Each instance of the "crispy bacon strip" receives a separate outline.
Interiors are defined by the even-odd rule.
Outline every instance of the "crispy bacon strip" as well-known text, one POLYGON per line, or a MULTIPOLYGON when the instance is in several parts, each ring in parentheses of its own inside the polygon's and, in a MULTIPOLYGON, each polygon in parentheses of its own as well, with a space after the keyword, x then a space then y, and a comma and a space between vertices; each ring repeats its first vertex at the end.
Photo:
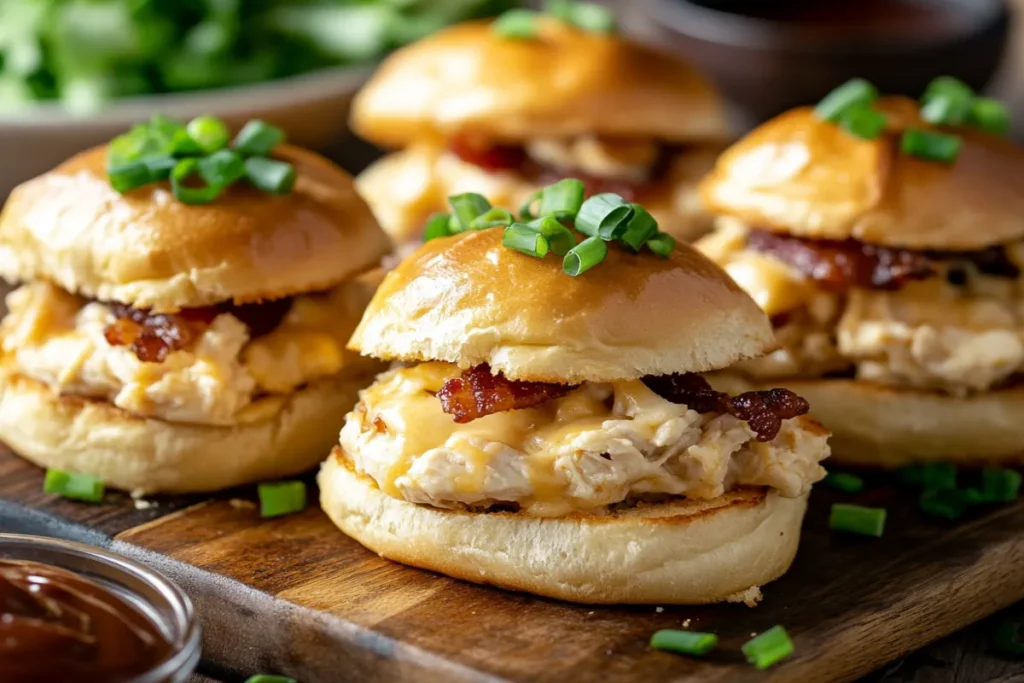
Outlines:
POLYGON ((767 442, 775 438, 781 428, 782 419, 790 419, 805 414, 810 410, 806 400, 787 389, 777 388, 764 391, 745 392, 734 397, 714 390, 703 376, 693 373, 661 376, 651 376, 644 379, 645 384, 653 391, 663 398, 674 403, 683 404, 700 413, 712 412, 727 413, 747 422, 756 435, 758 441, 767 442))
POLYGON ((538 382, 513 381, 492 373, 488 365, 484 364, 462 371, 461 376, 446 381, 437 394, 445 413, 452 415, 456 423, 465 423, 495 413, 532 407, 567 394, 577 386, 538 382))
POLYGON ((144 362, 162 362, 172 352, 188 348, 201 335, 220 313, 230 313, 248 326, 252 338, 267 334, 280 324, 290 307, 291 299, 281 299, 263 303, 237 306, 228 304, 206 307, 184 309, 175 314, 154 313, 119 303, 108 304, 116 320, 103 330, 107 342, 113 346, 128 346, 138 359, 144 362))

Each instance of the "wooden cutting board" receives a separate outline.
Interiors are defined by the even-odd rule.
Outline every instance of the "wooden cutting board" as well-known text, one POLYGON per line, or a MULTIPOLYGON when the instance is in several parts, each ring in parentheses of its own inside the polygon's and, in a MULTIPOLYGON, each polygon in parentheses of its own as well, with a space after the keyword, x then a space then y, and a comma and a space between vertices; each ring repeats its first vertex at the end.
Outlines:
POLYGON ((382 560, 339 533, 315 506, 297 516, 261 521, 250 489, 211 498, 160 499, 156 506, 138 510, 127 497, 112 493, 104 506, 80 504, 43 495, 41 471, 0 450, 0 530, 51 534, 101 544, 160 568, 185 587, 203 615, 206 659, 237 670, 286 672, 306 683, 348 681, 552 681, 849 681, 1024 597, 1024 501, 953 524, 937 523, 920 515, 909 492, 884 483, 854 497, 820 488, 812 497, 800 552, 789 575, 765 588, 765 600, 755 609, 740 605, 700 607, 593 607, 567 604, 465 583, 382 560), (826 527, 830 503, 840 500, 888 507, 889 519, 884 539, 872 539, 833 534, 826 527), (755 633, 782 623, 795 641, 795 655, 765 673, 745 664, 738 647, 755 633), (686 627, 720 634, 720 648, 704 662, 649 649, 647 642, 654 630, 686 627))

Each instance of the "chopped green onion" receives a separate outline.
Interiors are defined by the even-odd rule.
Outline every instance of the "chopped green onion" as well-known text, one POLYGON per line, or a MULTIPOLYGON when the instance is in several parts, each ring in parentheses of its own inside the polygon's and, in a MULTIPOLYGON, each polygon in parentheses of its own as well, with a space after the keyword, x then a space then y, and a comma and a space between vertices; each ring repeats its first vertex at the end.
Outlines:
POLYGON ((492 23, 492 31, 501 37, 513 39, 531 39, 537 36, 538 28, 537 14, 534 10, 522 9, 512 9, 504 12, 492 23))
POLYGON ((295 480, 259 484, 258 488, 261 516, 267 518, 281 516, 301 512, 307 507, 307 490, 304 482, 295 480))
POLYGON ((777 625, 746 642, 741 649, 748 662, 752 664, 758 669, 765 669, 794 653, 794 647, 791 639, 783 626, 777 625))
POLYGON ((814 111, 817 117, 823 120, 836 122, 849 108, 860 108, 868 106, 879 97, 878 91, 870 82, 860 78, 855 78, 834 89, 819 102, 814 111))
POLYGON ((244 683, 298 683, 295 679, 284 676, 264 674, 257 674, 247 679, 244 683))
POLYGON ((960 138, 954 135, 931 132, 916 128, 910 128, 904 131, 901 140, 901 150, 904 154, 932 161, 951 163, 955 161, 960 149, 962 142, 960 138))
POLYGON ((172 171, 170 177, 173 196, 183 203, 196 205, 201 204, 207 204, 213 201, 221 194, 223 187, 219 185, 213 185, 207 184, 202 186, 192 187, 185 184, 187 180, 195 176, 199 177, 199 160, 195 158, 186 158, 177 162, 172 171))
POLYGON ((493 227, 504 227, 514 223, 514 218, 508 210, 497 207, 493 207, 475 218, 470 223, 470 230, 478 230, 493 227))
POLYGON ((688 655, 699 656, 706 654, 717 646, 718 638, 716 634, 670 629, 664 629, 656 632, 652 635, 649 647, 688 655))
POLYGON ((840 116, 838 122, 843 129, 854 136, 869 140, 876 139, 884 130, 886 123, 885 115, 867 106, 849 107, 840 116))
POLYGON ((187 124, 186 130, 191 139, 195 142, 204 154, 210 154, 226 147, 230 139, 228 128, 220 119, 207 115, 195 118, 187 124))
POLYGON ((208 184, 226 187, 234 183, 246 174, 246 167, 241 157, 234 151, 227 149, 222 149, 199 160, 199 173, 208 184))
POLYGON ((619 238, 621 244, 631 252, 638 253, 645 243, 658 232, 658 224, 651 214, 639 204, 632 203, 633 215, 619 238))
POLYGON ((924 491, 919 498, 919 506, 927 515, 953 520, 959 518, 966 510, 968 506, 968 499, 965 492, 955 489, 934 489, 924 491))
POLYGON ((185 156, 201 154, 201 150, 188 133, 185 125, 178 121, 160 114, 155 114, 147 125, 150 137, 166 146, 173 156, 185 156))
POLYGON ((584 200, 576 216, 575 226, 578 231, 590 237, 597 236, 606 241, 617 239, 625 229, 633 214, 633 207, 620 196, 613 193, 601 193, 584 200))
POLYGON ((647 240, 645 244, 653 253, 663 258, 668 258, 675 247, 676 241, 672 236, 665 233, 658 232, 647 240))
POLYGON ((1006 503, 1013 502, 1018 498, 1022 480, 1022 474, 1014 470, 999 468, 983 468, 982 473, 982 489, 981 494, 984 502, 1006 503))
POLYGON ((543 188, 533 193, 524 203, 520 208, 519 213, 521 219, 527 221, 535 218, 539 215, 532 211, 532 205, 542 199, 543 193, 543 188))
POLYGON ((925 102, 921 108, 921 119, 937 125, 948 125, 953 126, 962 124, 967 120, 973 104, 973 96, 959 97, 949 93, 939 93, 925 102))
POLYGON ((571 8, 569 22, 581 30, 596 33, 613 33, 616 29, 616 22, 613 12, 608 8, 599 4, 587 2, 578 2, 571 8))
POLYGON ((55 469, 47 469, 44 482, 44 493, 55 494, 67 498, 89 502, 102 502, 105 491, 104 483, 97 478, 89 475, 71 473, 55 469))
POLYGON ((576 245, 576 240, 572 232, 552 216, 546 215, 525 224, 525 226, 541 233, 547 241, 552 252, 559 256, 564 256, 576 245))
POLYGON ((428 218, 424 233, 424 241, 430 241, 430 240, 451 235, 449 228, 450 215, 443 213, 435 213, 428 218))
POLYGON ((1006 656, 1019 657, 1024 656, 1024 642, 1021 641, 1021 622, 1005 621, 998 626, 993 643, 995 651, 999 654, 1006 656))
POLYGON ((544 258, 549 250, 549 245, 547 240, 541 233, 522 224, 513 224, 504 230, 502 238, 502 245, 513 250, 538 258, 544 258))
POLYGON ((252 157, 244 160, 245 176, 253 186, 265 192, 273 194, 287 194, 291 192, 297 179, 297 174, 293 165, 289 163, 260 157, 252 157))
POLYGON ((1010 127, 1010 115, 1006 106, 997 100, 990 98, 978 98, 974 99, 967 121, 976 128, 998 135, 1006 135, 1010 127))
POLYGON ((862 478, 852 474, 840 472, 829 472, 824 481, 825 484, 833 488, 848 493, 857 493, 863 490, 864 486, 864 482, 862 478))
POLYGON ((579 276, 599 264, 606 258, 608 250, 607 246, 603 240, 595 235, 584 240, 569 251, 563 259, 563 272, 574 277, 579 276))
POLYGON ((829 524, 830 529, 834 530, 876 537, 881 537, 883 534, 887 511, 883 508, 870 508, 852 504, 836 503, 832 505, 829 524))
POLYGON ((122 194, 146 185, 153 182, 151 168, 145 160, 124 163, 108 167, 107 172, 109 182, 115 191, 122 194))
POLYGON ((553 216, 560 219, 575 218, 579 212, 584 202, 585 187, 582 181, 572 178, 566 178, 542 189, 539 216, 553 216))
POLYGON ((459 232, 471 229, 471 225, 474 219, 488 212, 492 207, 489 201, 479 193, 465 193, 458 195, 450 196, 447 201, 452 210, 452 217, 455 229, 453 232, 459 232))
POLYGON ((972 88, 962 81, 954 77, 948 76, 940 76, 935 78, 927 85, 921 100, 926 103, 936 97, 941 96, 950 96, 959 99, 963 99, 970 100, 974 98, 975 94, 972 88))
POLYGON ((242 129, 236 137, 232 145, 234 149, 244 156, 249 157, 264 157, 269 155, 275 146, 284 141, 285 135, 282 129, 260 120, 250 120, 242 129))
POLYGON ((920 483, 925 490, 932 490, 957 489, 957 470, 956 466, 950 463, 940 463, 926 463, 921 466, 921 476, 920 483))
POLYGON ((143 161, 149 169, 152 183, 168 180, 173 169, 178 161, 172 157, 164 157, 162 158, 155 158, 147 159, 143 161))

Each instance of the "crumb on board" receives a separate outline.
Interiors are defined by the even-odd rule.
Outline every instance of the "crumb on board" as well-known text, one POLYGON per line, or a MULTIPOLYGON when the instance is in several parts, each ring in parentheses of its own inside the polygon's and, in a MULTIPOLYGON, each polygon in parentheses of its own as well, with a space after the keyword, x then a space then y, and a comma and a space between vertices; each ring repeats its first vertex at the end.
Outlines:
POLYGON ((147 500, 140 498, 133 498, 133 505, 136 510, 146 510, 158 507, 158 503, 155 501, 147 500))
POLYGON ((735 593, 725 598, 726 602, 734 603, 741 602, 745 604, 749 607, 755 607, 761 600, 763 596, 759 586, 753 586, 745 590, 735 593))
POLYGON ((233 498, 229 500, 229 505, 233 508, 237 510, 255 509, 257 506, 255 502, 243 499, 233 498))
POLYGON ((654 609, 656 613, 660 613, 664 612, 664 607, 658 606, 654 609))
POLYGON ((687 618, 682 622, 682 626, 685 628, 689 627, 691 623, 691 619, 687 618))

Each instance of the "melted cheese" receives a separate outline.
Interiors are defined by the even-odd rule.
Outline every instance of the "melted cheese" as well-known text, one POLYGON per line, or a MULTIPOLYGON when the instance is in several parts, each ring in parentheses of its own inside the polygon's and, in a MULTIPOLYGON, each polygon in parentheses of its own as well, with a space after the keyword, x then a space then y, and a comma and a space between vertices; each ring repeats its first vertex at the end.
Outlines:
POLYGON ((730 416, 703 415, 658 397, 639 381, 584 385, 566 396, 532 408, 494 414, 460 425, 444 412, 435 393, 459 369, 444 363, 426 363, 386 373, 361 394, 361 401, 347 418, 340 442, 358 470, 371 476, 386 494, 415 502, 447 507, 517 503, 536 515, 556 515, 618 503, 634 493, 665 493, 710 499, 739 484, 774 486, 787 496, 799 495, 824 474, 818 462, 829 454, 824 432, 805 428, 802 420, 788 420, 777 438, 769 444, 757 443, 746 424, 730 416))
POLYGON ((230 314, 219 315, 189 349, 173 352, 161 363, 142 363, 128 348, 111 346, 105 341, 104 330, 114 318, 106 306, 97 302, 86 302, 47 283, 34 283, 15 290, 7 298, 9 313, 0 326, 0 342, 7 363, 26 376, 49 384, 60 392, 106 399, 123 409, 137 414, 179 422, 226 425, 269 417, 284 404, 272 396, 255 401, 254 396, 285 395, 305 384, 340 372, 358 357, 343 348, 370 294, 360 281, 336 289, 328 294, 297 297, 282 323, 269 334, 251 341, 246 326, 230 314))

